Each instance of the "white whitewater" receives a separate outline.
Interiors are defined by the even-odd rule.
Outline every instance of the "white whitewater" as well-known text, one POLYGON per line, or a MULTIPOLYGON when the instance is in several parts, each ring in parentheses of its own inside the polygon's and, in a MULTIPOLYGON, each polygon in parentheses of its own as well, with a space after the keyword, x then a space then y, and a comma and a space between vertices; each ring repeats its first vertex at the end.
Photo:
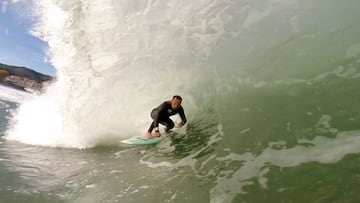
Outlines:
POLYGON ((177 93, 184 97, 184 105, 188 110, 196 108, 192 93, 201 76, 198 67, 202 60, 207 58, 212 49, 224 34, 224 27, 229 17, 225 16, 226 3, 218 1, 185 2, 171 1, 114 1, 43 1, 34 1, 32 10, 37 22, 32 31, 34 35, 49 43, 49 57, 58 71, 58 81, 43 95, 21 105, 13 120, 13 127, 7 132, 7 138, 30 144, 50 146, 71 147, 90 147, 100 144, 110 143, 121 138, 144 134, 150 121, 149 113, 153 107, 177 93))

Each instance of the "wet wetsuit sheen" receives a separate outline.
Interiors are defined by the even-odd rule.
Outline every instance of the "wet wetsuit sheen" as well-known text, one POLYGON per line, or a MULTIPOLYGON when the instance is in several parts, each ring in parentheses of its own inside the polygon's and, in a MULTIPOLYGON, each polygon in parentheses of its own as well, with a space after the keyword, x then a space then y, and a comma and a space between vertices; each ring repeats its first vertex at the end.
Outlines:
POLYGON ((159 123, 166 126, 166 132, 174 127, 174 123, 173 122, 169 117, 179 113, 180 116, 182 120, 182 121, 183 126, 186 122, 186 119, 183 108, 181 105, 177 110, 173 110, 171 106, 171 102, 170 101, 166 101, 156 108, 152 110, 151 115, 153 119, 153 121, 147 131, 151 133, 153 129, 157 132, 160 131, 158 127, 159 123))

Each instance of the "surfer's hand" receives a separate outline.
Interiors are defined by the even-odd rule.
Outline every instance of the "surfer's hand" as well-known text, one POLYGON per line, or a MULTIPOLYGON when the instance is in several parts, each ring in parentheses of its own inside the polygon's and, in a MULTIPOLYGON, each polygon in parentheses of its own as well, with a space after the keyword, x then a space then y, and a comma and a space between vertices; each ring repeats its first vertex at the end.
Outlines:
POLYGON ((181 121, 179 124, 178 122, 178 128, 181 128, 183 125, 181 121))
POLYGON ((161 136, 160 132, 155 132, 155 136, 154 134, 155 137, 160 137, 161 136))

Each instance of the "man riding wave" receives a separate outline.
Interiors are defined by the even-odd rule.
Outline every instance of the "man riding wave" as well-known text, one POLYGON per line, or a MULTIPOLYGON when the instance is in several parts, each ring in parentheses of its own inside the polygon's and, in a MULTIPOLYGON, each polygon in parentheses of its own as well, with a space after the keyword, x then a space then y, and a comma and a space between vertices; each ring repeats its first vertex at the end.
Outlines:
POLYGON ((187 121, 185 115, 183 107, 181 106, 182 100, 181 96, 177 95, 174 95, 171 101, 166 101, 154 109, 153 109, 151 113, 151 117, 153 121, 150 126, 147 133, 147 138, 160 137, 161 135, 159 131, 159 123, 165 126, 165 132, 168 132, 175 126, 173 121, 169 118, 175 114, 179 114, 181 118, 182 122, 178 123, 176 127, 182 127, 186 122, 187 121), (152 130, 156 131, 154 135, 152 135, 152 130))

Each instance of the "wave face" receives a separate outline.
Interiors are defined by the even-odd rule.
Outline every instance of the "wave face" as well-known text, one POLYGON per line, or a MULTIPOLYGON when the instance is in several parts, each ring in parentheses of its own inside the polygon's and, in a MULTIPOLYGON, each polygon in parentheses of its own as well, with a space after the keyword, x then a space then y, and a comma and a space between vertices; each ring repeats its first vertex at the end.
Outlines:
POLYGON ((49 43, 49 57, 58 71, 58 80, 43 96, 22 105, 14 118, 13 126, 6 137, 27 143, 51 146, 80 147, 89 147, 116 139, 142 134, 146 131, 149 120, 149 111, 161 101, 168 99, 175 94, 181 94, 185 99, 184 103, 190 117, 201 111, 203 104, 215 104, 220 107, 217 114, 223 114, 225 122, 233 123, 237 115, 241 114, 241 110, 221 112, 221 107, 229 105, 229 101, 238 101, 240 105, 246 100, 265 99, 261 96, 246 94, 246 92, 256 93, 261 88, 271 93, 271 88, 281 91, 293 84, 312 84, 332 76, 357 78, 359 75, 355 66, 360 52, 359 43, 354 33, 359 33, 357 20, 351 16, 356 12, 356 1, 349 2, 346 6, 333 1, 325 8, 317 3, 265 0, 256 3, 251 1, 214 1, 208 0, 199 2, 185 1, 136 1, 98 1, 61 2, 53 1, 34 1, 32 10, 37 22, 32 30, 33 34, 49 43))

